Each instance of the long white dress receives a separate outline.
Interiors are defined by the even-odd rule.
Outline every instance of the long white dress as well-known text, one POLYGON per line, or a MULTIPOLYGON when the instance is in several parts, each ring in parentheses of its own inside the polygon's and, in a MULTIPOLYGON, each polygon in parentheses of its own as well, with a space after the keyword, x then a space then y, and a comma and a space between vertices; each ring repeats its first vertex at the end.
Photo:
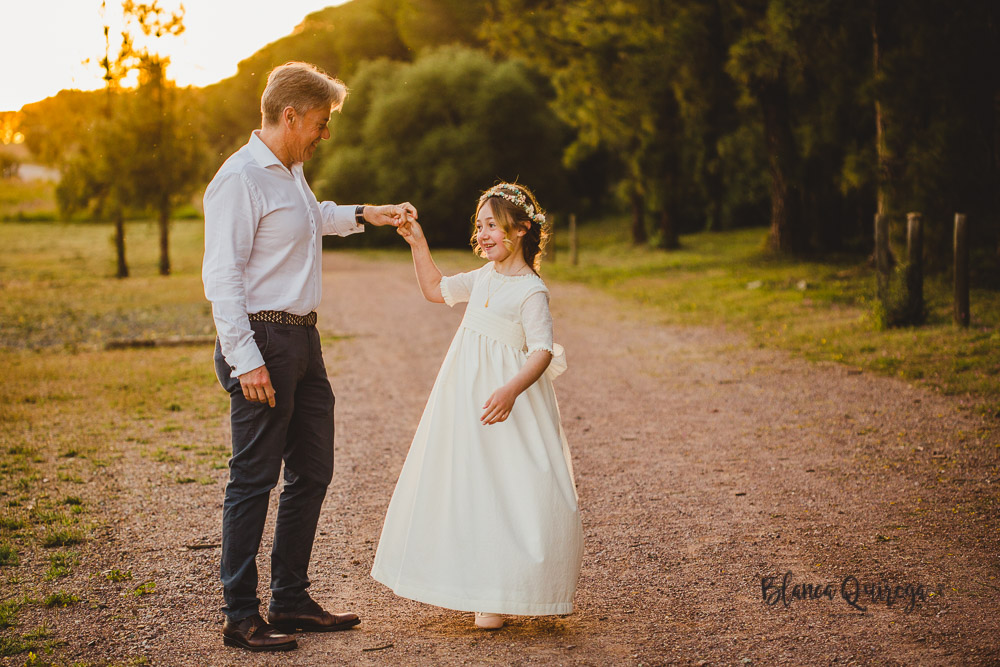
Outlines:
POLYGON ((371 575, 400 596, 451 609, 522 615, 571 614, 582 557, 582 531, 568 445, 561 425, 552 379, 566 368, 561 346, 553 344, 547 287, 536 275, 509 277, 497 273, 490 262, 478 270, 441 279, 441 292, 448 306, 468 300, 465 316, 450 346, 425 407, 389 505, 371 575), (556 353, 546 373, 517 398, 508 419, 486 426, 479 421, 488 397, 520 371, 531 353, 542 348, 556 353))

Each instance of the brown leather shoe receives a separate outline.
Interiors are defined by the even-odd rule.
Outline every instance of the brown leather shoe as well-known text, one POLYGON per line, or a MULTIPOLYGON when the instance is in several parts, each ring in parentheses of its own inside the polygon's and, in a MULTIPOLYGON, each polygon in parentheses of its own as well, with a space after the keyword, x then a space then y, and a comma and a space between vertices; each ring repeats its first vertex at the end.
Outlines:
POLYGON ((297 649, 297 640, 292 636, 280 632, 274 627, 265 622, 259 614, 255 614, 234 623, 227 619, 223 626, 224 643, 229 646, 236 647, 255 652, 266 651, 285 651, 297 649))
POLYGON ((294 632, 298 631, 311 632, 326 632, 346 630, 357 625, 361 622, 358 616, 352 613, 346 613, 332 614, 322 609, 319 604, 310 599, 304 606, 293 612, 278 612, 273 610, 268 612, 268 621, 277 628, 285 632, 294 632))

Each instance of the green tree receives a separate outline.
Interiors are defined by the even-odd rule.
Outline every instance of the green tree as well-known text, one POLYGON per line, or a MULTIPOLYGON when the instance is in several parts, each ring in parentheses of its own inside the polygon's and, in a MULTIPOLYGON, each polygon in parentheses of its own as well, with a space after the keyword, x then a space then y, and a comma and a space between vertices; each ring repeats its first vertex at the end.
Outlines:
POLYGON ((434 50, 444 45, 456 43, 474 47, 482 46, 479 31, 488 2, 484 0, 395 0, 395 21, 400 37, 407 48, 417 53, 427 50, 434 50))
POLYGON ((890 167, 885 177, 890 195, 886 208, 899 239, 907 210, 924 213, 927 256, 937 268, 947 267, 950 259, 952 221, 955 212, 968 213, 984 246, 998 239, 1000 208, 1000 90, 1000 20, 996 3, 981 1, 953 5, 942 0, 920 0, 911 4, 878 0, 880 71, 874 86, 885 117, 884 139, 890 167))
POLYGON ((799 157, 792 126, 790 85, 802 75, 802 64, 794 33, 800 26, 804 10, 801 5, 783 0, 767 0, 734 8, 742 15, 744 28, 740 36, 731 47, 727 70, 742 87, 744 108, 758 107, 762 119, 770 182, 771 220, 768 242, 770 249, 779 252, 795 252, 804 249, 806 238, 801 208, 802 200, 799 157))
POLYGON ((616 2, 504 0, 487 28, 493 48, 511 57, 522 57, 551 77, 558 93, 557 112, 579 132, 566 157, 570 161, 585 148, 601 145, 623 166, 617 190, 632 204, 633 240, 643 242, 642 212, 647 208, 659 211, 659 245, 672 248, 679 228, 719 228, 756 223, 770 203, 773 247, 782 251, 800 251, 812 240, 822 243, 836 236, 846 197, 837 188, 846 149, 862 141, 867 130, 845 142, 843 128, 854 134, 859 126, 857 56, 867 48, 865 14, 857 11, 858 1, 804 3, 764 0, 749 3, 726 0, 620 0, 616 2), (832 99, 819 85, 833 80, 838 97, 832 99), (826 215, 822 223, 808 224, 817 215, 826 215))
POLYGON ((478 195, 499 179, 527 183, 537 192, 543 203, 559 200, 565 187, 565 175, 560 165, 561 141, 566 132, 551 111, 541 90, 522 65, 510 62, 496 63, 483 53, 457 46, 430 52, 411 64, 376 61, 360 69, 355 77, 352 95, 335 124, 329 153, 315 184, 321 196, 335 200, 410 200, 418 207, 428 238, 434 243, 452 246, 466 244, 472 229, 469 222, 478 195))
MULTIPOLYGON (((159 273, 165 276, 170 274, 169 239, 170 219, 175 206, 195 188, 203 174, 202 144, 199 134, 184 118, 192 111, 180 109, 175 85, 166 76, 169 59, 147 48, 137 49, 133 47, 134 57, 139 74, 139 86, 131 97, 130 113, 122 117, 122 122, 128 124, 135 145, 140 148, 126 163, 123 175, 126 181, 127 204, 139 208, 151 208, 156 211, 158 220, 160 252, 159 273)), ((123 11, 127 21, 147 38, 157 40, 166 36, 178 36, 184 31, 183 11, 169 12, 159 6, 158 0, 148 3, 136 3, 131 0, 124 0, 123 11)))
MULTIPOLYGON (((261 125, 260 99, 268 74, 275 67, 292 60, 309 62, 352 85, 351 76, 363 63, 381 58, 402 61, 412 60, 412 51, 403 41, 398 24, 401 0, 355 0, 309 14, 291 34, 263 47, 240 62, 235 75, 205 89, 202 98, 205 114, 205 133, 218 164, 245 142, 250 132, 261 125)), ((318 160, 314 158, 308 165, 313 171, 318 160)))
MULTIPOLYGON (((134 58, 131 36, 127 31, 122 33, 122 44, 116 56, 112 58, 109 24, 103 26, 105 40, 105 53, 100 63, 104 73, 104 106, 102 114, 89 118, 87 123, 70 134, 76 140, 65 145, 56 145, 49 139, 39 142, 40 150, 51 151, 60 168, 61 176, 56 192, 59 205, 65 216, 80 210, 88 211, 93 216, 110 216, 114 225, 114 242, 116 253, 116 277, 128 278, 129 272, 126 256, 124 219, 127 194, 126 180, 122 176, 129 155, 134 153, 137 147, 129 141, 130 137, 118 121, 122 82, 128 74, 134 58)), ((106 2, 101 2, 102 14, 106 15, 106 2)), ((44 137, 45 132, 36 132, 44 137)), ((55 126, 64 131, 65 127, 55 126)))
MULTIPOLYGON (((662 75, 666 45, 664 34, 670 4, 661 0, 636 0, 608 3, 597 0, 577 0, 569 2, 522 0, 501 0, 492 19, 483 29, 493 50, 508 57, 523 59, 549 77, 557 94, 553 106, 558 116, 577 132, 565 151, 564 162, 572 167, 603 150, 616 161, 621 175, 616 186, 618 197, 630 208, 632 241, 640 245, 648 240, 645 219, 651 183, 666 186, 672 178, 661 178, 663 169, 673 163, 664 157, 665 141, 660 129, 671 125, 675 110, 668 97, 667 79, 662 75)), ((670 195, 662 191, 664 211, 669 204, 670 195)))
MULTIPOLYGON (((106 51, 101 63, 105 84, 104 112, 77 129, 72 142, 57 147, 38 126, 30 135, 41 152, 51 151, 61 165, 62 178, 56 192, 63 212, 86 211, 95 216, 110 216, 114 222, 118 277, 127 277, 124 219, 127 210, 151 208, 157 212, 160 232, 160 274, 169 275, 169 222, 173 207, 200 182, 202 160, 199 147, 201 142, 189 118, 185 120, 179 110, 175 87, 166 77, 167 60, 148 48, 135 46, 134 36, 140 33, 153 40, 183 32, 183 14, 164 11, 157 2, 141 3, 124 0, 122 7, 125 23, 120 50, 114 57, 111 53, 109 26, 104 27, 106 51), (137 90, 123 90, 122 83, 134 70, 140 74, 137 90)), ((64 129, 59 127, 56 136, 62 136, 64 129)))

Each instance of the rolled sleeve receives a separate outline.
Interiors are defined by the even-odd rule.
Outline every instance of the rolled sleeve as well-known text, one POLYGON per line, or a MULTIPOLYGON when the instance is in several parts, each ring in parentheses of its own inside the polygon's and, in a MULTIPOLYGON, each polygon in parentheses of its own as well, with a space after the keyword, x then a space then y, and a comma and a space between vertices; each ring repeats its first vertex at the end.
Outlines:
POLYGON ((322 235, 335 235, 344 237, 364 231, 364 225, 357 223, 355 215, 356 205, 339 205, 331 201, 319 202, 319 206, 322 217, 322 235))
POLYGON ((260 217, 261 206, 249 181, 239 172, 219 173, 209 185, 205 195, 205 252, 202 275, 206 298, 212 303, 213 316, 220 342, 221 350, 235 377, 264 365, 264 360, 254 340, 247 313, 247 298, 244 272, 252 249, 254 236, 260 217))

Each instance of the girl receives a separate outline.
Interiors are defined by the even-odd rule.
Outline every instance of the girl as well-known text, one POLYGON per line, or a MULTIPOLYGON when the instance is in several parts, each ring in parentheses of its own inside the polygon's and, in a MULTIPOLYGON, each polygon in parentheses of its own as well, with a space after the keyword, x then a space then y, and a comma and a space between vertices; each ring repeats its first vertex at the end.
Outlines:
POLYGON ((397 229, 410 246, 421 292, 428 301, 452 305, 468 301, 464 319, 450 346, 429 397, 389 505, 371 575, 401 596, 450 609, 476 612, 475 625, 488 629, 501 628, 504 614, 541 615, 570 613, 582 558, 582 531, 568 445, 561 426, 552 379, 566 368, 561 346, 553 344, 547 289, 537 272, 545 239, 544 216, 530 190, 517 184, 500 183, 479 197, 471 242, 477 255, 491 261, 477 270, 444 278, 432 259, 420 225, 411 220, 397 229))

